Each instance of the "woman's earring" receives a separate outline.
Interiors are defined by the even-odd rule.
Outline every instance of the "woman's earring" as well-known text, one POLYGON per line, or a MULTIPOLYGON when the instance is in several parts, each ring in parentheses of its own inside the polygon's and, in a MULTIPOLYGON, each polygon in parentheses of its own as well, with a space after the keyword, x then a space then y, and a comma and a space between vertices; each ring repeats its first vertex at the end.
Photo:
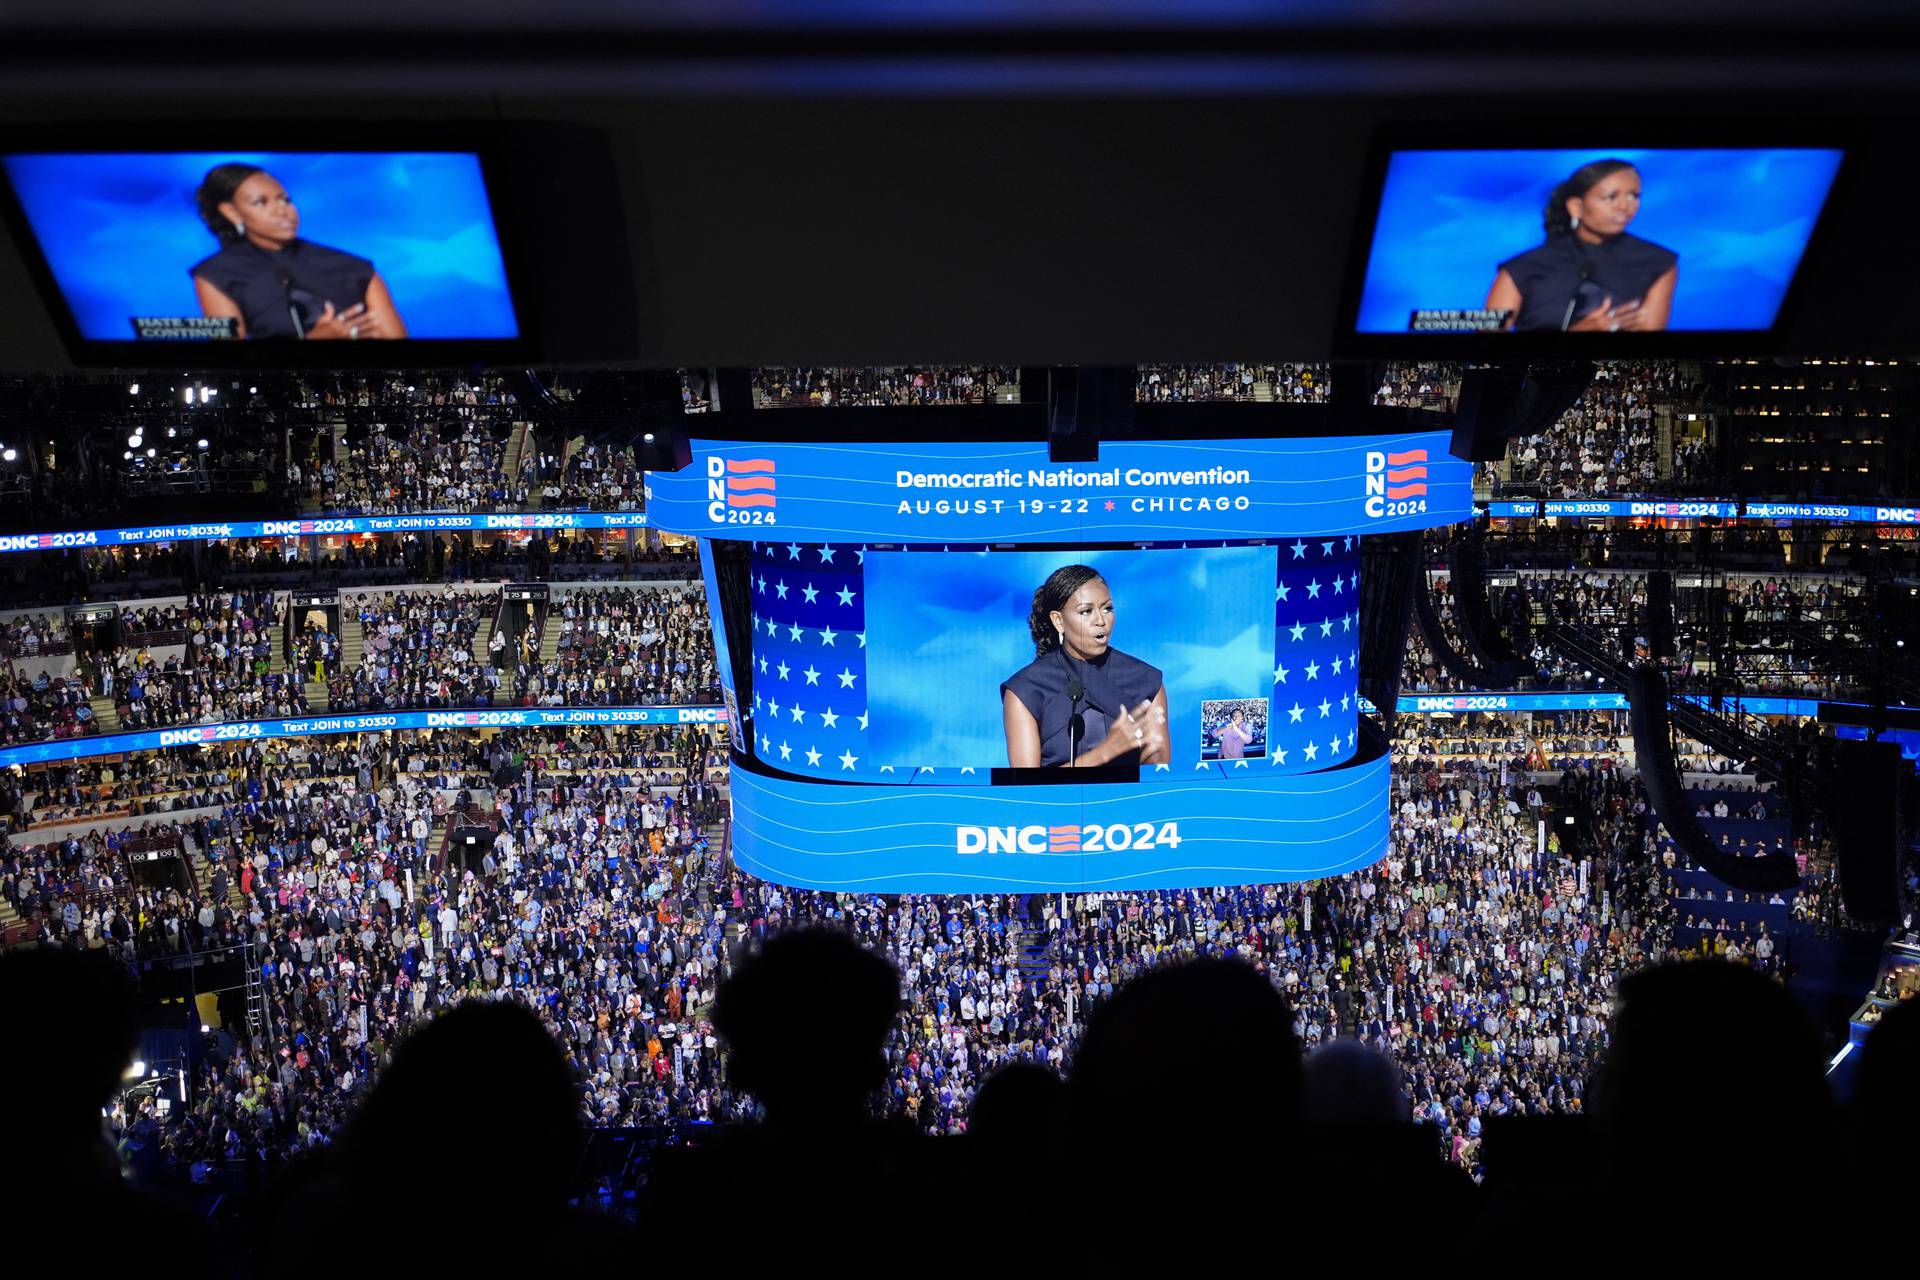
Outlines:
POLYGON ((244 224, 237 220, 231 223, 236 236, 243 236, 245 231, 244 224))
POLYGON ((1056 627, 1056 638, 1057 646, 1064 647, 1064 632, 1060 629, 1056 627))
POLYGON ((1577 230, 1580 224, 1580 218, 1574 215, 1571 219, 1571 228, 1577 230))

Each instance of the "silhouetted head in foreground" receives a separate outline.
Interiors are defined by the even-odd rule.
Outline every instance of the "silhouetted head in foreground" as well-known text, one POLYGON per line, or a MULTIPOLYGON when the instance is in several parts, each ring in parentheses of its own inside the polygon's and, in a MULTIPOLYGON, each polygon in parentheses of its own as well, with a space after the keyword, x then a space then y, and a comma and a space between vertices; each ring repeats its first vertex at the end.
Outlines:
POLYGON ((968 1135, 975 1141, 1009 1151, 1038 1152, 1058 1141, 1066 1107, 1066 1086, 1053 1070, 1034 1062, 1022 1061, 1009 1064, 993 1072, 981 1085, 968 1109, 968 1135))
POLYGON ((1069 1079, 1074 1137, 1093 1156, 1122 1154, 1148 1168, 1157 1156, 1176 1161, 1160 1168, 1189 1167, 1189 1162, 1256 1151, 1271 1159, 1283 1155, 1285 1142, 1297 1133, 1301 1064, 1289 1006, 1271 984, 1250 966, 1226 960, 1200 960, 1154 969, 1128 983, 1091 1015, 1069 1079))
POLYGON ((453 1208, 480 1215, 502 1186, 510 1186, 515 1215, 547 1214, 564 1207, 583 1141, 569 1068, 551 1033, 523 1005, 472 1000, 438 1016, 403 1041, 341 1138, 339 1174, 349 1195, 371 1205, 453 1208))
POLYGON ((1864 1155, 1876 1164, 1899 1165, 1911 1160, 1920 1134, 1920 1112, 1914 1107, 1914 1091, 1920 1079, 1920 999, 1908 999, 1888 1011, 1866 1040, 1855 1076, 1851 1108, 1864 1155))
POLYGON ((1738 1186, 1747 1195, 1763 1171, 1816 1170, 1830 1157, 1834 1114, 1824 1075, 1824 1057, 1818 1035, 1797 1002, 1784 988, 1741 965, 1701 961, 1660 966, 1631 976, 1620 983, 1611 1047, 1591 1092, 1593 1123, 1617 1177, 1628 1173, 1644 1188, 1712 1194, 1738 1186))
POLYGON ((43 948, 0 954, 0 1019, 9 1030, 10 1048, 0 1055, 0 1095, 13 1101, 7 1128, 24 1150, 36 1151, 36 1162, 56 1150, 66 1152, 90 1146, 104 1153, 101 1112, 112 1100, 134 1055, 138 1036, 136 995, 125 969, 101 951, 80 953, 43 948))
POLYGON ((801 929, 778 935, 745 960, 719 991, 713 1010, 713 1025, 730 1050, 729 1075, 733 1084, 754 1094, 766 1110, 770 1125, 839 1124, 860 1118, 866 1098, 885 1080, 884 1042, 901 1005, 899 974, 888 961, 862 948, 849 935, 829 929, 801 929))
POLYGON ((1337 1040, 1305 1057, 1302 1078, 1302 1112, 1306 1126, 1315 1129, 1411 1124, 1411 1111, 1399 1066, 1392 1059, 1356 1040, 1337 1040))

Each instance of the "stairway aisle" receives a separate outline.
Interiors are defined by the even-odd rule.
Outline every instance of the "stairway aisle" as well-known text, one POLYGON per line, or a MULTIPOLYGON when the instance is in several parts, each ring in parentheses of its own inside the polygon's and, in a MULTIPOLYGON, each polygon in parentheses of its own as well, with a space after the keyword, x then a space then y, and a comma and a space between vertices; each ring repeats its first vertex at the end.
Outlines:
POLYGON ((102 733, 117 733, 123 728, 113 699, 96 694, 89 698, 89 704, 102 733))

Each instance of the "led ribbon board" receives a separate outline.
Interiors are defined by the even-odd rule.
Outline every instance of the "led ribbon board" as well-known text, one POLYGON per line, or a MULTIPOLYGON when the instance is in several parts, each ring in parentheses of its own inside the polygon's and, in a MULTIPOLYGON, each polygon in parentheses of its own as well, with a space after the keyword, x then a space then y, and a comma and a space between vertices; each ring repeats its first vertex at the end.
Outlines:
POLYGON ((544 512, 515 514, 433 513, 384 516, 297 517, 269 520, 231 521, 0 535, 0 553, 116 546, 179 541, 445 531, 526 531, 564 529, 625 529, 646 527, 649 519, 643 512, 544 512))
POLYGON ((725 722, 722 707, 706 705, 648 707, 532 708, 386 712, 181 726, 165 729, 44 741, 0 750, 0 767, 69 760, 174 747, 294 737, 433 728, 528 728, 588 725, 658 725, 725 722))
POLYGON ((1495 518, 1535 518, 1550 517, 1568 519, 1626 517, 1751 519, 1784 522, 1891 524, 1920 525, 1920 505, 1888 506, 1862 504, 1747 501, 1744 506, 1733 498, 1652 498, 1630 499, 1584 499, 1502 500, 1487 503, 1487 513, 1495 518))

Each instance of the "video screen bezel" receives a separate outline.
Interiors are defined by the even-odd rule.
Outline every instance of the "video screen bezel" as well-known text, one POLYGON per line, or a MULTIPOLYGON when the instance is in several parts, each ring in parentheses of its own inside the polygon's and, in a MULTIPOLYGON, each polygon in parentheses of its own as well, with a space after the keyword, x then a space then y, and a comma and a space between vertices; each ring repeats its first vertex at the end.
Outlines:
POLYGON ((0 155, 171 154, 210 151, 367 154, 410 152, 472 154, 479 164, 519 335, 511 339, 400 339, 359 344, 298 342, 104 340, 85 337, 4 165, 0 165, 0 223, 14 242, 61 342, 76 367, 136 369, 177 366, 213 370, 276 369, 433 368, 537 362, 543 355, 527 272, 530 260, 504 192, 509 175, 506 140, 486 125, 451 123, 398 128, 302 121, 241 123, 223 128, 198 121, 176 125, 144 124, 133 127, 94 125, 37 131, 29 144, 0 146, 0 155))
POLYGON ((1614 359, 1762 356, 1776 352, 1803 304, 1808 282, 1827 255, 1837 209, 1847 204, 1860 151, 1858 139, 1841 127, 1791 122, 1676 134, 1670 124, 1629 119, 1599 127, 1520 127, 1494 122, 1469 122, 1443 130, 1430 126, 1391 126, 1375 131, 1365 162, 1331 348, 1336 359, 1483 361, 1547 356, 1614 359), (1589 145, 1573 134, 1605 133, 1607 142, 1635 139, 1637 148, 1652 150, 1753 150, 1773 148, 1827 149, 1840 152, 1838 167, 1770 327, 1750 330, 1688 330, 1653 333, 1379 333, 1359 331, 1357 323, 1378 224, 1389 163, 1396 153, 1411 151, 1488 151, 1580 148, 1589 145))

